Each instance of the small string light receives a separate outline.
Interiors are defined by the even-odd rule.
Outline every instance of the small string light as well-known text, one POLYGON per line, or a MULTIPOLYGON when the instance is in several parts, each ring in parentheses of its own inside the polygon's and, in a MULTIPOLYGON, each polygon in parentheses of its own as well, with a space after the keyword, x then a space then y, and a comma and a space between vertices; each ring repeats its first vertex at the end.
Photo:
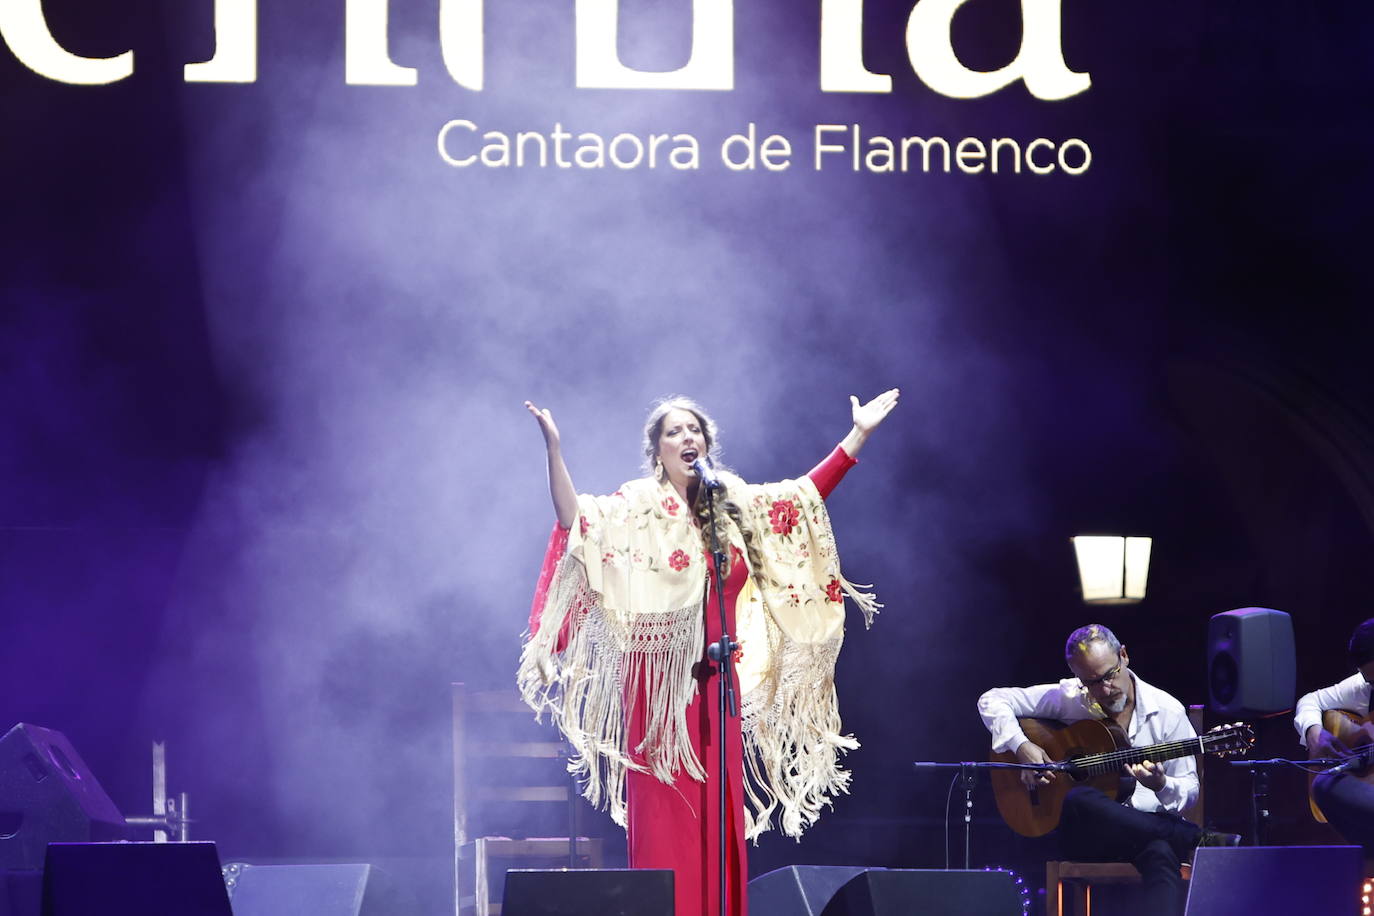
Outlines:
POLYGON ((1015 884, 1019 889, 1022 899, 1022 916, 1029 916, 1031 906, 1030 891, 1023 878, 1015 870, 996 866, 985 866, 982 871, 991 872, 1006 873, 1015 880, 1015 884))

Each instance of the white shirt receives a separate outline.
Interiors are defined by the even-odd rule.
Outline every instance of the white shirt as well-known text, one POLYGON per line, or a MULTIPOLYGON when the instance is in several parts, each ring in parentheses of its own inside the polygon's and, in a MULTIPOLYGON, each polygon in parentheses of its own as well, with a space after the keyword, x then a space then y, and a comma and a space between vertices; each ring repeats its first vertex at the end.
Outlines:
POLYGON ((1298 731, 1300 743, 1306 746, 1306 731, 1313 725, 1322 725, 1322 712, 1331 709, 1345 709, 1367 717, 1370 707, 1370 686, 1364 679, 1361 673, 1357 673, 1331 686, 1306 694, 1297 701, 1293 723, 1298 731))
MULTIPOLYGON (((1106 719, 1105 713, 1078 678, 1067 678, 1056 684, 1045 684, 1023 688, 994 688, 983 694, 978 701, 979 713, 992 736, 992 750, 1013 752, 1029 739, 1016 720, 1021 717, 1045 718, 1069 723, 1086 719, 1106 719)), ((1132 747, 1140 747, 1195 738, 1196 734, 1181 703, 1169 694, 1148 684, 1127 669, 1134 682, 1135 707, 1126 733, 1132 747)), ((1156 793, 1138 782, 1129 802, 1135 808, 1146 812, 1163 811, 1180 814, 1194 803, 1198 794, 1197 762, 1189 755, 1163 762, 1165 785, 1156 793)))

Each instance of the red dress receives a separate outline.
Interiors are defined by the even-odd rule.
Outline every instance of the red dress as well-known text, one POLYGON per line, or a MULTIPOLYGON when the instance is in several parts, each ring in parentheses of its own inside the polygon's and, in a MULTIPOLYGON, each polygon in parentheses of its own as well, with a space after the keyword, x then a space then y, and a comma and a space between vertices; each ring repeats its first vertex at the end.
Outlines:
MULTIPOLYGON (((694 752, 708 774, 705 783, 680 774, 670 786, 648 773, 629 771, 626 778, 628 860, 632 868, 672 868, 675 873, 675 916, 719 916, 719 802, 715 787, 719 784, 718 724, 719 678, 704 648, 721 637, 713 567, 707 591, 702 655, 694 672, 699 688, 687 707, 687 717, 694 752)), ((730 718, 726 729, 727 806, 727 916, 747 916, 747 856, 745 843, 742 734, 738 716, 730 718)), ((854 462, 839 446, 808 474, 825 499, 854 462)), ((730 573, 725 584, 727 626, 735 634, 735 606, 748 570, 738 551, 731 547, 730 573)), ((566 533, 557 529, 552 538, 541 587, 566 546, 566 533)), ((642 716, 627 723, 627 745, 632 748, 641 742, 645 732, 642 716)), ((542 610, 542 587, 536 595, 536 614, 542 610)), ((537 629, 537 619, 531 619, 531 630, 537 629)), ((634 704, 642 712, 645 703, 634 704)))

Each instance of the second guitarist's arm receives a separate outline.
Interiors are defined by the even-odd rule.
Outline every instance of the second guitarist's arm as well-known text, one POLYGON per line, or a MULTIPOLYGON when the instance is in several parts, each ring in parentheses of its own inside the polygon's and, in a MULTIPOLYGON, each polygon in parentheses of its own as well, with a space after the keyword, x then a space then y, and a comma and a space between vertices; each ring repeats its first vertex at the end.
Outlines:
POLYGON ((1311 757, 1341 756, 1349 751, 1323 728, 1323 712, 1330 709, 1346 709, 1365 716, 1369 710, 1370 687, 1364 681, 1363 676, 1359 672, 1335 684, 1304 695, 1296 702, 1294 723, 1299 735, 1299 741, 1307 748, 1311 757))

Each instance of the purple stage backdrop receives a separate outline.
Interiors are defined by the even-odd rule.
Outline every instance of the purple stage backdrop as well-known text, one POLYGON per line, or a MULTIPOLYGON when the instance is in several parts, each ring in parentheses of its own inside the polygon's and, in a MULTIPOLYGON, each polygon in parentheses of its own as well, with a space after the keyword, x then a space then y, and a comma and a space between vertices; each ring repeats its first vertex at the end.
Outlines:
MULTIPOLYGON (((551 515, 539 434, 520 404, 527 397, 555 411, 578 489, 604 493, 638 472, 638 429, 651 399, 680 391, 702 400, 721 422, 725 460, 751 480, 802 474, 848 430, 848 396, 902 387, 902 405, 830 502, 851 579, 874 583, 886 606, 872 633, 854 623, 837 678, 843 712, 860 741, 853 789, 801 844, 765 837, 754 870, 794 861, 940 867, 946 777, 914 777, 912 759, 978 759, 987 745, 972 704, 986 686, 1060 678, 1066 631, 1093 618, 1117 628, 1141 674, 1189 702, 1205 701, 1204 636, 1210 614, 1254 604, 1294 615, 1301 691, 1344 677, 1343 639, 1373 608, 1364 583, 1374 563, 1374 457, 1368 320, 1374 20, 1360 4, 1120 5, 1089 0, 672 0, 339 2, 3 0, 0 374, 6 433, 0 440, 0 729, 22 720, 64 731, 127 813, 146 813, 148 741, 168 740, 173 789, 192 793, 197 834, 242 855, 441 859, 450 853, 447 683, 509 684, 551 515), (1081 605, 1068 537, 1101 531, 1156 537, 1148 598, 1103 611, 1081 605)), ((991 818, 979 824, 979 864, 1027 857, 991 818)), ((1309 836, 1297 781, 1276 809, 1285 836, 1309 836)), ((1261 727, 1265 751, 1296 753, 1292 729, 1281 719, 1261 727)), ((1244 819, 1223 785, 1208 803, 1217 819, 1244 819)))

